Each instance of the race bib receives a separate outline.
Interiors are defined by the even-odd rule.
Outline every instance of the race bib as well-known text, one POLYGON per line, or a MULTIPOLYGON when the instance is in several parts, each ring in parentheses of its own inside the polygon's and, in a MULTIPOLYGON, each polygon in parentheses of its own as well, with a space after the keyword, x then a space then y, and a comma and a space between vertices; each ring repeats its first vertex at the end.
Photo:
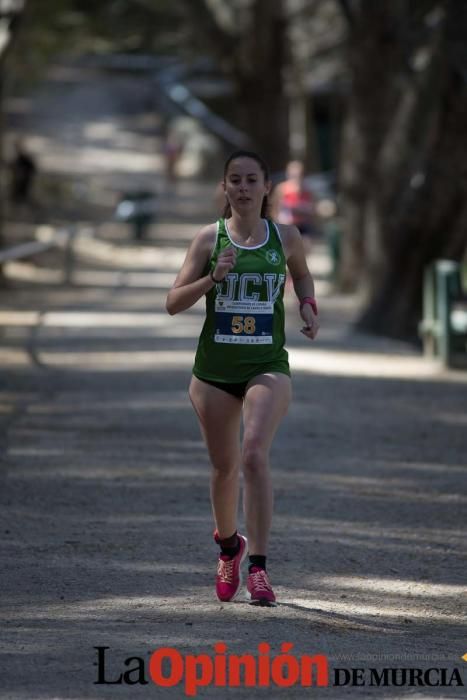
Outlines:
POLYGON ((214 341, 218 343, 239 344, 273 344, 272 334, 274 302, 262 301, 238 301, 221 299, 215 300, 215 328, 214 341))

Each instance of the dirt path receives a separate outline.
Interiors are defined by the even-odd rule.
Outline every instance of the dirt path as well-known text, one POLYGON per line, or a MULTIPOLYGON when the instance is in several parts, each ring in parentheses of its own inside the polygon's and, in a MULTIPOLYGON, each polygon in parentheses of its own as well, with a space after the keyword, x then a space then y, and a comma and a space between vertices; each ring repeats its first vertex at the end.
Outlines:
MULTIPOLYGON (((270 569, 281 605, 275 610, 253 608, 242 602, 221 606, 212 595, 215 558, 208 494, 208 462, 186 392, 202 308, 171 319, 162 310, 167 275, 178 260, 176 249, 166 251, 152 278, 134 262, 130 270, 101 263, 100 285, 84 282, 99 266, 82 260, 74 288, 22 283, 7 293, 3 310, 2 411, 6 432, 5 458, 1 474, 2 561, 2 698, 132 697, 157 691, 153 686, 96 685, 95 646, 108 646, 108 680, 117 678, 128 656, 148 657, 149 652, 167 645, 185 654, 213 653, 214 642, 225 641, 232 653, 257 653, 258 642, 267 641, 276 656, 281 642, 293 642, 295 654, 326 653, 332 667, 462 667, 465 637, 461 597, 465 576, 462 517, 465 508, 465 376, 435 374, 405 348, 350 335, 344 319, 352 314, 337 297, 323 298, 323 334, 313 350, 300 339, 295 312, 290 308, 289 342, 294 370, 295 399, 272 452, 276 500, 270 569), (116 271, 121 284, 111 283, 116 271)), ((335 697, 375 693, 375 697, 413 693, 414 688, 335 688, 335 697)), ((283 697, 307 697, 310 689, 280 690, 283 697)), ((221 697, 219 689, 205 688, 200 697, 221 697)), ((234 691, 249 698, 261 693, 251 688, 234 691)), ((156 692, 182 698, 180 688, 156 692)), ((129 247, 126 259, 138 259, 139 252, 129 247)), ((146 259, 160 254, 145 248, 146 259)), ((430 694, 427 688, 417 688, 420 697, 430 694)))
MULTIPOLYGON (((127 657, 141 657, 147 666, 151 652, 169 646, 183 654, 214 654, 214 643, 225 641, 231 654, 258 654, 258 643, 269 643, 271 659, 279 654, 282 642, 293 643, 292 655, 327 654, 332 687, 336 668, 361 668, 366 685, 323 688, 199 688, 197 698, 262 697, 464 697, 463 687, 371 686, 371 668, 446 668, 448 682, 456 668, 465 684, 465 538, 466 374, 443 373, 422 361, 410 347, 352 334, 353 300, 325 294, 325 259, 318 248, 315 260, 323 316, 321 337, 312 348, 301 338, 294 301, 288 297, 288 339, 294 376, 294 402, 275 443, 272 458, 276 501, 270 558, 270 573, 280 604, 276 609, 257 609, 241 601, 222 606, 212 594, 216 558, 208 494, 208 460, 186 392, 203 306, 171 319, 163 311, 165 293, 195 228, 167 224, 153 231, 157 245, 138 249, 107 230, 99 240, 85 240, 79 249, 75 286, 65 288, 50 282, 47 271, 58 262, 53 256, 37 260, 38 267, 14 266, 0 313, 2 335, 0 408, 4 437, 0 492, 1 542, 1 699, 185 697, 182 685, 164 689, 153 685, 97 684, 97 647, 107 647, 106 681, 143 663, 127 657)), ((428 678, 433 684, 443 676, 434 670, 428 678)), ((137 670, 127 679, 137 681, 137 670)))

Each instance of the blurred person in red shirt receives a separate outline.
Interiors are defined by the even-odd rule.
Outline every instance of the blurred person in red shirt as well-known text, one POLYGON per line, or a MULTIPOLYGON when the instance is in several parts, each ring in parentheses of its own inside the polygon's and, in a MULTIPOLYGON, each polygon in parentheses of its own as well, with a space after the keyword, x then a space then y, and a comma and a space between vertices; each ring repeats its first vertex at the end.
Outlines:
POLYGON ((280 223, 296 226, 306 241, 306 248, 310 248, 309 238, 315 233, 315 210, 313 193, 304 181, 304 167, 301 161, 293 160, 286 166, 286 179, 275 187, 273 198, 273 210, 274 218, 280 223))

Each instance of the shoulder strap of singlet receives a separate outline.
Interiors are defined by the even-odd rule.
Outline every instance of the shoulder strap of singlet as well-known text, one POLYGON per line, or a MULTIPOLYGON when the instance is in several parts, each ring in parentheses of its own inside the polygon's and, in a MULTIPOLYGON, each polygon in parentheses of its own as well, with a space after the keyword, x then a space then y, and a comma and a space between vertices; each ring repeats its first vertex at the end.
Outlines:
POLYGON ((217 226, 217 241, 215 242, 219 243, 221 239, 227 237, 228 239, 228 236, 226 228, 225 219, 221 217, 221 218, 218 219, 217 226))
POLYGON ((271 239, 271 232, 273 232, 272 238, 274 238, 282 249, 283 249, 283 244, 281 236, 278 225, 272 219, 268 219, 268 223, 270 232, 270 241, 271 239))

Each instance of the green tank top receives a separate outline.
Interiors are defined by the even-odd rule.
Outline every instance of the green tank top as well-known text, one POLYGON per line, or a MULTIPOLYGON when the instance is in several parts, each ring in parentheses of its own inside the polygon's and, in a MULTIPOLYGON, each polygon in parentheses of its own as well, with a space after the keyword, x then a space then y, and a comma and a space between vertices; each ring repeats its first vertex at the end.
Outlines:
POLYGON ((217 224, 217 236, 216 243, 205 273, 215 269, 219 252, 232 245, 237 249, 236 264, 221 283, 214 286, 206 295, 206 318, 199 340, 193 371, 198 378, 214 381, 231 383, 248 381, 259 374, 273 371, 289 374, 288 354, 284 347, 285 342, 283 297, 286 274, 286 261, 278 230, 272 221, 264 219, 265 231, 265 240, 263 244, 253 247, 246 247, 232 242, 225 219, 220 219, 217 224))

